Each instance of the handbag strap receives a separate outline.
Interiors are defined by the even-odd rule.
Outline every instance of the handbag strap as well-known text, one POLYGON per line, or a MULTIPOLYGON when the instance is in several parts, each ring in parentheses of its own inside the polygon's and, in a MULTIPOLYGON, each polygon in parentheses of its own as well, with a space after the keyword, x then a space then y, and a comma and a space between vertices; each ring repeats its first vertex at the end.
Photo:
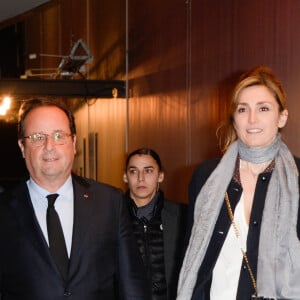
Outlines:
MULTIPOLYGON (((247 269, 249 273, 253 287, 254 287, 255 293, 252 297, 252 299, 256 299, 254 298, 257 297, 257 286, 254 274, 250 265, 248 257, 246 251, 245 252, 241 246, 241 251, 246 264, 247 269)), ((229 199, 228 193, 226 191, 225 196, 225 201, 230 219, 233 227, 234 232, 236 237, 239 238, 240 234, 240 233, 236 224, 234 220, 234 217, 231 205, 229 199)))

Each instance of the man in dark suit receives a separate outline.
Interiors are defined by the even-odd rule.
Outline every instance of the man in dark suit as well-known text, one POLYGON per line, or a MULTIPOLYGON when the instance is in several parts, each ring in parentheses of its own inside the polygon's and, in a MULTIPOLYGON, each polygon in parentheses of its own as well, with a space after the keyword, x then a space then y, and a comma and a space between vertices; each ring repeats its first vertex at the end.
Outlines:
POLYGON ((12 190, 0 195, 0 292, 3 300, 60 300, 64 299, 81 300, 101 300, 120 299, 141 300, 148 299, 148 293, 144 279, 142 263, 133 238, 132 228, 122 196, 122 192, 115 188, 95 181, 72 175, 71 171, 76 150, 76 131, 73 114, 61 105, 47 100, 35 99, 24 103, 20 110, 18 135, 20 148, 30 175, 28 180, 23 182, 12 190))

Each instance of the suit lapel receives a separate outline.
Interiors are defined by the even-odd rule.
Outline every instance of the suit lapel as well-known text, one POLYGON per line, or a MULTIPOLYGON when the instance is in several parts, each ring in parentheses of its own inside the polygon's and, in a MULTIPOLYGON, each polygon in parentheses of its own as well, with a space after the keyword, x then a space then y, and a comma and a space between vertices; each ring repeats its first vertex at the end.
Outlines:
POLYGON ((41 256, 43 256, 46 261, 53 265, 50 255, 49 249, 40 227, 36 218, 32 204, 30 198, 29 192, 25 181, 12 192, 12 199, 10 203, 11 208, 15 214, 18 223, 20 227, 20 232, 29 238, 28 239, 33 245, 41 256))
POLYGON ((72 277, 77 268, 80 261, 80 258, 84 244, 84 240, 87 234, 90 223, 91 216, 93 213, 93 206, 91 205, 94 199, 94 194, 90 190, 90 184, 83 179, 73 175, 72 177, 73 181, 74 197, 74 214, 73 231, 71 252, 70 263, 69 276, 72 277))

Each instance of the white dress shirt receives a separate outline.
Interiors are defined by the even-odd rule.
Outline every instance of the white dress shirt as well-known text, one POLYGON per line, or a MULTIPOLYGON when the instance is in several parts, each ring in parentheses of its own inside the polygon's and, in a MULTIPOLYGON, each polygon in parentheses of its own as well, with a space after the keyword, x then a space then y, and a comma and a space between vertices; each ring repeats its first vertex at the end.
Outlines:
MULTIPOLYGON (((58 189, 55 193, 59 194, 59 195, 55 202, 55 208, 59 216, 61 224, 65 239, 67 250, 69 257, 70 257, 72 241, 73 224, 74 214, 74 197, 72 181, 72 177, 70 176, 60 189, 58 189)), ((48 244, 49 245, 47 228, 46 215, 48 205, 48 201, 46 197, 49 194, 53 194, 42 188, 36 184, 31 177, 27 182, 27 184, 35 214, 41 229, 48 244)))
POLYGON ((240 234, 240 238, 237 238, 232 225, 231 225, 213 271, 212 282, 210 292, 210 300, 216 300, 224 299, 229 300, 235 300, 236 298, 238 285, 243 257, 241 248, 246 252, 246 245, 248 230, 249 227, 245 219, 244 206, 244 199, 243 193, 240 200, 237 204, 234 214, 234 220, 240 234))

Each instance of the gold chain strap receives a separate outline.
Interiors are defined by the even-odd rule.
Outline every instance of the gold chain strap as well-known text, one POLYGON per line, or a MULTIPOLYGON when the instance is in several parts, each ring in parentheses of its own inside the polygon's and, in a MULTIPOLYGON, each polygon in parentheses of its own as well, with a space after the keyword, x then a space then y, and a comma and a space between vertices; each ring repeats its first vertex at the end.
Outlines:
MULTIPOLYGON (((225 200, 228 211, 229 216, 236 236, 238 238, 240 235, 239 231, 236 224, 234 220, 234 217, 227 192, 225 194, 225 200)), ((249 262, 248 257, 245 251, 241 248, 241 251, 247 267, 255 292, 255 295, 257 295, 257 286, 255 278, 249 262)))

